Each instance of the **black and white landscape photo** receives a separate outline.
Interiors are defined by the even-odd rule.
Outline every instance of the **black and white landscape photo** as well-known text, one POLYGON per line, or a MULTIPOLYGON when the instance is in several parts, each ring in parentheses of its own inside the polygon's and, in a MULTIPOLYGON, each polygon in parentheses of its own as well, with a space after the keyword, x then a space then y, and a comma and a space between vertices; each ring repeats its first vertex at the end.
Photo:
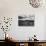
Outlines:
POLYGON ((18 26, 34 26, 34 16, 18 16, 18 26))

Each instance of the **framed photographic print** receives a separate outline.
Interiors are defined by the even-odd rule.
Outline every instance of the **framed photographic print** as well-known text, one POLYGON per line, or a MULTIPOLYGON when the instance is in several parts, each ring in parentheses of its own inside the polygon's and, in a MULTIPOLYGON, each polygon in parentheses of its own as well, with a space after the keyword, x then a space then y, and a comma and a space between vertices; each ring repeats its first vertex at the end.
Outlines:
POLYGON ((34 16, 18 16, 18 26, 34 26, 34 16))

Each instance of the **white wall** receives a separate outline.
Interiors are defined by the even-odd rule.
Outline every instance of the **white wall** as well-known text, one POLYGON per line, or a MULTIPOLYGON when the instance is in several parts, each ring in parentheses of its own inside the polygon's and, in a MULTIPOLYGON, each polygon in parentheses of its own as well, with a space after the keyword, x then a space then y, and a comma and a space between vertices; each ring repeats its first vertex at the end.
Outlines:
MULTIPOLYGON (((13 17, 13 22, 12 22, 12 25, 11 28, 9 32, 11 34, 13 35, 13 37, 16 37, 17 40, 27 40, 29 37, 32 37, 35 34, 37 35, 37 37, 39 40, 45 40, 45 35, 46 33, 45 33, 45 28, 44 27, 45 27, 45 21, 44 21, 45 20, 45 16, 44 15, 46 15, 46 8, 43 7, 40 7, 40 8, 34 8, 30 6, 29 1, 28 0, 0 0, 0 15, 1 17, 6 16, 7 17, 8 16, 8 17, 13 17), (35 15, 35 26, 34 27, 20 27, 18 26, 18 17, 19 15, 32 15, 33 14, 35 15), (45 33, 45 34, 44 33, 45 33)), ((2 39, 2 36, 0 36, 0 39, 2 39)), ((1 31, 2 32, 2 31, 1 31)), ((1 33, 0 33, 1 34, 1 33)))

